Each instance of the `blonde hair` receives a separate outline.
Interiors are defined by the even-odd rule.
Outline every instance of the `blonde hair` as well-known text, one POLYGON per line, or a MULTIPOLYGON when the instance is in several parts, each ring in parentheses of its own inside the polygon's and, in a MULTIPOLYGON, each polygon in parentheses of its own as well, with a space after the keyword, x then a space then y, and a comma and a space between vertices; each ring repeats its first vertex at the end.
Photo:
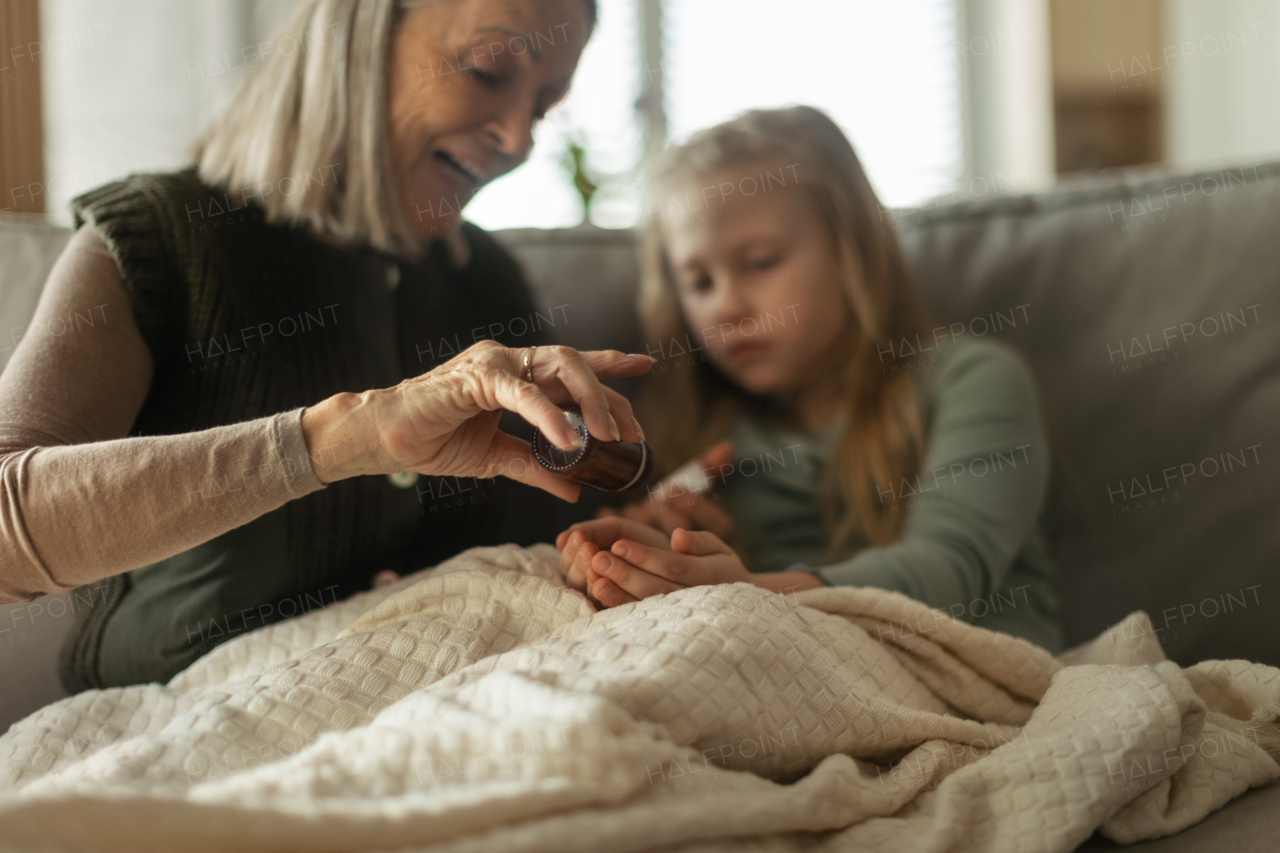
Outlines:
MULTIPOLYGON (((894 231, 847 138, 827 115, 809 106, 773 110, 755 110, 694 135, 686 144, 669 150, 652 179, 650 211, 683 184, 734 168, 794 164, 794 191, 802 191, 824 223, 842 273, 842 286, 851 311, 852 329, 836 343, 829 376, 838 379, 847 397, 848 425, 824 473, 820 491, 829 533, 830 555, 846 549, 860 530, 874 546, 897 539, 905 516, 905 502, 896 484, 917 474, 924 458, 924 419, 913 371, 881 356, 902 351, 890 343, 925 332, 933 325, 912 281, 894 231)), ((692 367, 653 374, 642 398, 646 427, 659 467, 669 471, 727 436, 734 414, 751 399, 705 361, 692 367)), ((639 302, 649 340, 664 341, 692 334, 682 314, 660 226, 652 221, 642 243, 642 277, 639 302)))
MULTIPOLYGON (((386 109, 386 78, 393 35, 404 11, 442 0, 301 0, 275 42, 277 47, 243 84, 215 126, 198 142, 195 155, 200 178, 207 183, 252 198, 265 209, 268 222, 305 223, 315 231, 401 255, 414 256, 422 252, 423 234, 403 214, 388 141, 386 109)), ((596 0, 586 0, 589 32, 596 22, 596 0)))

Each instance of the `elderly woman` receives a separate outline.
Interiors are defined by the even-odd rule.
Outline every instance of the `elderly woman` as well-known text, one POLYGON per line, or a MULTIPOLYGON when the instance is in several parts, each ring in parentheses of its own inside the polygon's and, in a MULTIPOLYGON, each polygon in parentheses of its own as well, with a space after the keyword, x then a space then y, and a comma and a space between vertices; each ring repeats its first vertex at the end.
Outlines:
POLYGON ((460 209, 479 188, 527 159, 536 122, 564 95, 595 20, 595 0, 304 0, 289 26, 300 49, 272 55, 202 142, 194 168, 171 174, 136 175, 87 193, 72 202, 77 230, 46 284, 33 325, 79 314, 73 335, 25 337, 0 380, 0 601, 20 601, 97 582, 61 654, 62 681, 72 690, 166 680, 209 648, 244 631, 368 588, 377 572, 418 568, 498 536, 502 488, 475 488, 476 480, 501 474, 574 501, 578 487, 533 465, 529 444, 497 428, 504 409, 517 414, 568 449, 579 442, 556 403, 578 401, 591 433, 634 441, 643 437, 626 400, 598 381, 647 371, 649 357, 526 346, 535 339, 476 342, 442 365, 439 357, 535 312, 515 262, 482 230, 460 221, 460 209))

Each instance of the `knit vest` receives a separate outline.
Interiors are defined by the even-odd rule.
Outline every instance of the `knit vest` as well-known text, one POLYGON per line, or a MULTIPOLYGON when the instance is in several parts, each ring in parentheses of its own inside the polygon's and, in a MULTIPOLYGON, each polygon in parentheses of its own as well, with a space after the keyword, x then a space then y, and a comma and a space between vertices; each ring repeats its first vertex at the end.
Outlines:
MULTIPOLYGON (((138 436, 186 433, 263 417, 317 403, 334 394, 390 386, 434 367, 484 337, 515 347, 548 342, 548 307, 535 309, 517 263, 488 235, 469 223, 462 227, 471 257, 460 269, 439 240, 422 260, 410 263, 368 248, 340 249, 302 228, 268 223, 263 208, 200 181, 193 169, 176 173, 135 175, 84 194, 71 202, 76 226, 92 224, 118 262, 130 307, 154 363, 152 386, 129 434, 138 436)), ((416 570, 472 546, 501 540, 505 482, 426 478, 412 484, 383 477, 359 477, 335 482, 193 550, 107 581, 101 588, 101 605, 86 610, 62 649, 60 673, 69 691, 167 679, 216 645, 249 630, 366 589, 378 569, 416 570)))

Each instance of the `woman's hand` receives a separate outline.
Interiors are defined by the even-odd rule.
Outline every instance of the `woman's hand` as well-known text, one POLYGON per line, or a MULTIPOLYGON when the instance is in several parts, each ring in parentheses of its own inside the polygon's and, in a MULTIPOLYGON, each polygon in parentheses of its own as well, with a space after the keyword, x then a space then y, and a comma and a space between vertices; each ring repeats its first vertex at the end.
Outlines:
MULTIPOLYGON (((619 516, 652 527, 669 535, 679 528, 710 531, 727 542, 733 542, 736 537, 735 527, 731 517, 718 507, 707 502, 705 495, 683 483, 672 482, 680 476, 675 474, 651 488, 648 499, 625 505, 620 509, 608 508, 600 509, 598 518, 619 516)), ((715 483, 722 466, 732 462, 732 444, 727 440, 713 446, 697 460, 702 480, 715 483)))
POLYGON ((581 486, 544 470, 534 459, 530 444, 498 430, 502 409, 513 411, 538 428, 557 446, 570 450, 580 446, 578 437, 557 403, 573 401, 579 405, 590 433, 605 440, 641 441, 644 435, 627 400, 598 380, 642 375, 651 366, 653 358, 614 351, 579 352, 564 346, 539 346, 532 357, 533 383, 522 378, 526 348, 508 348, 492 341, 481 341, 430 372, 406 380, 392 388, 335 395, 302 412, 302 426, 315 473, 324 484, 356 475, 407 472, 441 476, 492 477, 499 474, 544 489, 570 502, 577 499, 581 486))

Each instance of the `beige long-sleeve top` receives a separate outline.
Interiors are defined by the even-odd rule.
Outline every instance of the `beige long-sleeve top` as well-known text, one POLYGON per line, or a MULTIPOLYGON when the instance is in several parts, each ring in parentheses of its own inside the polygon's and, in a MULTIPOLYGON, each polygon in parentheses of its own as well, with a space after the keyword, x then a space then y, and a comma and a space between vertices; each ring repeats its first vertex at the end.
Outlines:
POLYGON ((301 424, 302 408, 246 422, 178 435, 127 437, 150 388, 153 368, 150 353, 136 325, 115 259, 91 227, 81 228, 72 238, 50 274, 33 319, 0 378, 0 604, 64 591, 176 555, 324 486, 312 469, 301 424), (200 495, 216 488, 229 492, 226 499, 205 502, 200 495))

